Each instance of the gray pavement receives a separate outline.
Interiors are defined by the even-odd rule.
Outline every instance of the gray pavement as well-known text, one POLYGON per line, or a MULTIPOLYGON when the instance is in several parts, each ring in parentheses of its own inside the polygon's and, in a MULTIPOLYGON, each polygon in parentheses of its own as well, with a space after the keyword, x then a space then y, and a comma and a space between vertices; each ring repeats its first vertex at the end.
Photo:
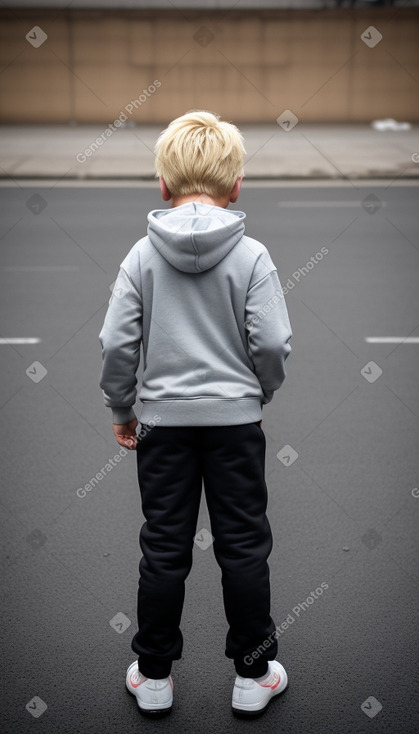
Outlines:
MULTIPOLYGON (((245 170, 248 178, 307 178, 322 179, 419 177, 419 141, 417 125, 406 131, 377 131, 369 125, 330 125, 297 123, 288 133, 286 124, 281 127, 277 123, 262 125, 242 125, 247 152, 245 170)), ((106 125, 2 125, 0 129, 0 177, 25 178, 43 177, 55 179, 128 178, 152 178, 154 174, 153 146, 163 126, 153 125, 136 125, 129 123, 113 130, 106 125)))
MULTIPOLYGON (((247 233, 268 245, 284 288, 294 334, 286 381, 264 413, 263 426, 267 440, 266 474, 269 491, 268 513, 275 539, 271 555, 272 615, 280 632, 278 657, 289 672, 290 686, 257 721, 236 720, 229 709, 235 670, 224 655, 226 631, 219 572, 211 549, 194 548, 194 567, 188 579, 182 627, 184 638, 183 658, 172 665, 176 700, 170 717, 158 722, 144 720, 124 687, 125 669, 134 658, 130 645, 135 628, 141 512, 133 452, 124 457, 83 496, 76 494, 119 452, 98 384, 101 362, 98 338, 118 266, 132 244, 144 234, 147 211, 161 205, 156 187, 60 187, 52 181, 29 186, 20 182, 1 189, 1 338, 40 338, 37 344, 0 344, 2 586, 3 678, 1 730, 5 734, 86 734, 169 731, 185 734, 224 734, 244 731, 335 734, 394 733, 412 734, 417 731, 418 515, 419 343, 372 344, 366 337, 419 337, 418 290, 419 250, 417 226, 418 189, 413 186, 357 182, 343 186, 280 187, 245 184, 237 206, 247 211, 247 233)), ((197 529, 211 528, 203 499, 197 529)))

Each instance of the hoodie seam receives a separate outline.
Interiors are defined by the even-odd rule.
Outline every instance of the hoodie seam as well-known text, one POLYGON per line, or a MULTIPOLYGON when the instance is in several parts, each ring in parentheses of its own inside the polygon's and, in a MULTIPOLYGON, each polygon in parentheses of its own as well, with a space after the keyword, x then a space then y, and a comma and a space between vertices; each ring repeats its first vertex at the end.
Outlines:
MULTIPOLYGON (((142 298, 140 293, 133 280, 127 271, 125 267, 121 266, 120 266, 122 270, 123 270, 131 284, 139 299, 142 304, 142 298)), ((141 268, 140 270, 140 280, 141 278, 141 268)))
POLYGON ((195 253, 195 265, 196 269, 198 272, 202 272, 202 271, 199 264, 199 252, 196 246, 194 239, 194 232, 191 232, 190 237, 191 242, 193 249, 195 253))
POLYGON ((267 278, 274 272, 278 270, 276 269, 278 268, 274 267, 268 273, 255 283, 251 286, 249 287, 248 292, 248 293, 255 287, 262 282, 267 278))

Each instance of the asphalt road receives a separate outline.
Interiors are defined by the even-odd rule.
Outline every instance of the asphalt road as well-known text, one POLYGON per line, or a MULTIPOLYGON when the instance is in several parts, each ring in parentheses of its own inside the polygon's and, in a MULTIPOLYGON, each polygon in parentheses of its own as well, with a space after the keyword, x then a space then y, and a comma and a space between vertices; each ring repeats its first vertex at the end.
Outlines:
MULTIPOLYGON (((239 731, 299 734, 413 733, 418 727, 417 669, 419 466, 419 343, 367 343, 366 337, 419 337, 418 289, 419 255, 417 220, 418 188, 389 185, 305 188, 245 186, 237 207, 247 211, 247 233, 267 244, 282 280, 294 334, 286 381, 264 413, 263 427, 267 438, 266 470, 274 545, 270 558, 273 618, 280 629, 278 658, 289 672, 290 688, 256 721, 237 720, 229 709, 235 668, 224 655, 225 625, 219 573, 211 548, 194 547, 194 567, 188 579, 182 627, 185 642, 183 659, 173 664, 175 702, 171 716, 157 722, 144 720, 124 686, 126 668, 135 657, 129 647, 135 629, 141 513, 134 452, 125 456, 82 497, 77 494, 119 451, 98 383, 101 364, 99 335, 117 268, 131 245, 145 233, 147 211, 161 206, 156 188, 62 188, 52 183, 27 186, 17 183, 1 190, 1 338, 40 338, 35 344, 0 344, 2 583, 3 674, 1 728, 2 734, 50 734, 156 732, 226 734, 239 731)), ((211 528, 203 500, 197 530, 211 528)))

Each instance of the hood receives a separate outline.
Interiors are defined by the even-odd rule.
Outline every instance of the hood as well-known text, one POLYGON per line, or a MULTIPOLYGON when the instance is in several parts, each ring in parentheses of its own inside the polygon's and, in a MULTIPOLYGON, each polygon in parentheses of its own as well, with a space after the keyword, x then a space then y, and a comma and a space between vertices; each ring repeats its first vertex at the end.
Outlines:
POLYGON ((244 221, 246 216, 244 212, 228 210, 221 207, 200 203, 190 202, 172 209, 154 210, 148 214, 148 235, 153 245, 170 264, 182 272, 197 273, 210 269, 224 258, 243 236, 245 228, 244 221))

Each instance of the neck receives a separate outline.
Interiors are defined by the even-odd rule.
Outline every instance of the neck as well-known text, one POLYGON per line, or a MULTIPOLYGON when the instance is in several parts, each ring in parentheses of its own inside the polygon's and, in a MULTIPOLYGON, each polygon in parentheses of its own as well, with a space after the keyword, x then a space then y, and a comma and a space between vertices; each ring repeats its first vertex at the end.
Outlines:
POLYGON ((176 196, 172 197, 172 207, 180 206, 187 203, 192 202, 208 204, 213 206, 217 206, 225 208, 227 207, 230 200, 229 196, 227 195, 219 197, 212 197, 206 194, 192 194, 176 196))

